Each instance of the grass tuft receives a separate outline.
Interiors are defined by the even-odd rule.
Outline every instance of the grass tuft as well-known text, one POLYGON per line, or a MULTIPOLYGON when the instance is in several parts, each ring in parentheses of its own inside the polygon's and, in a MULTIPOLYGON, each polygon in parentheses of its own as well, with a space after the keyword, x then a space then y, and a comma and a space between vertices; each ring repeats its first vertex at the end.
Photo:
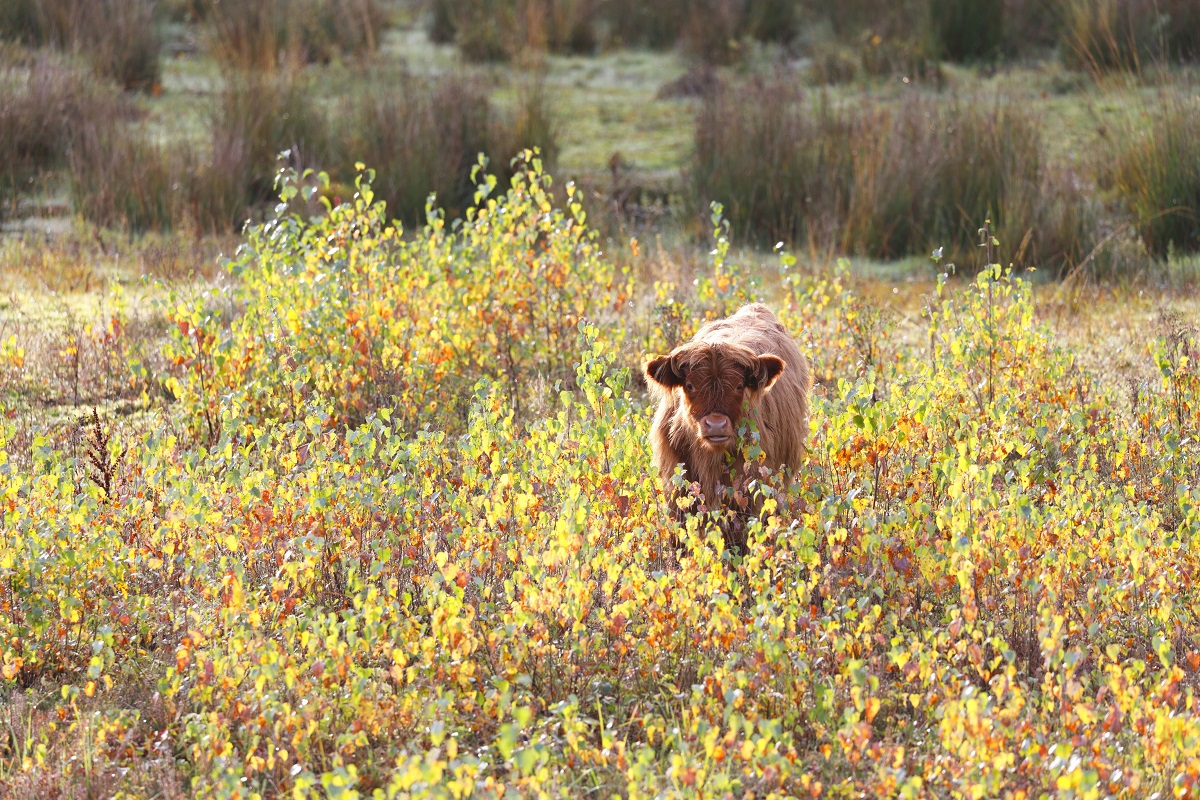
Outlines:
POLYGON ((306 63, 328 62, 338 58, 359 57, 376 51, 387 16, 378 0, 199 0, 200 13, 207 24, 213 52, 223 66, 249 71, 272 71, 279 68, 293 68, 306 63))
POLYGON ((0 11, 0 36, 31 44, 51 45, 61 50, 83 56, 101 76, 114 80, 127 89, 148 90, 158 83, 161 73, 159 59, 161 43, 155 18, 156 0, 44 0, 34 3, 23 0, 6 0, 6 8, 0 11))
POLYGON ((120 118, 128 113, 127 105, 114 87, 97 81, 81 67, 63 56, 46 52, 31 52, 12 59, 0 69, 0 93, 6 98, 0 105, 0 197, 10 202, 17 191, 28 187, 45 171, 65 165, 76 130, 85 125, 120 118))
POLYGON ((136 127, 95 120, 76 131, 70 152, 71 191, 76 211, 91 223, 108 228, 122 228, 137 232, 170 230, 180 222, 186 208, 186 171, 180 168, 179 149, 174 151, 151 141, 136 127))
POLYGON ((879 259, 928 254, 934 247, 944 247, 947 257, 965 259, 978 239, 978 228, 987 218, 1016 263, 1062 269, 1084 258, 1093 234, 1092 214, 1074 177, 1046 169, 1041 155, 1040 130, 1033 116, 1005 103, 990 108, 960 100, 944 102, 909 96, 892 106, 875 105, 835 108, 826 97, 809 98, 785 81, 776 79, 721 93, 706 102, 697 117, 695 158, 691 178, 696 206, 721 200, 737 233, 769 245, 779 240, 806 242, 879 259))
POLYGON ((1063 57, 1068 66, 1100 74, 1113 71, 1140 72, 1154 64, 1190 62, 1200 59, 1200 6, 1192 0, 1063 0, 1061 39, 1063 57))
POLYGON ((1155 256, 1165 256, 1173 250, 1184 252, 1200 252, 1200 103, 1197 99, 1172 95, 1161 99, 1140 121, 1121 130, 1108 159, 1111 168, 1106 176, 1132 216, 1147 250, 1155 256))
POLYGON ((278 153, 287 149, 294 164, 317 166, 330 162, 329 127, 326 117, 312 101, 311 88, 300 78, 288 75, 234 73, 227 76, 213 113, 211 132, 211 160, 200 180, 197 196, 200 200, 199 215, 204 229, 220 230, 231 219, 236 230, 249 207, 273 200, 278 153))
POLYGON ((349 163, 340 164, 339 175, 348 178, 354 174, 351 165, 361 160, 377 171, 373 189, 386 203, 390 214, 411 224, 424 223, 426 200, 431 192, 437 195, 439 205, 452 217, 466 209, 476 191, 469 174, 480 153, 487 155, 495 173, 505 179, 511 175, 510 160, 524 148, 541 147, 545 163, 553 163, 557 150, 557 134, 550 103, 544 84, 535 80, 520 86, 510 108, 500 108, 489 99, 487 88, 477 81, 453 73, 429 85, 406 76, 398 80, 372 81, 387 88, 347 99, 337 115, 334 134, 349 163))

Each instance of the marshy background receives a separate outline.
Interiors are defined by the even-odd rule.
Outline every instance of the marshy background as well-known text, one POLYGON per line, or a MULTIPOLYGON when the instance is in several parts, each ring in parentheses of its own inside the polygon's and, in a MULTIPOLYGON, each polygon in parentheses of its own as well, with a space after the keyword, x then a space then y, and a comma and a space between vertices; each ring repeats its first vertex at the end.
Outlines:
POLYGON ((1200 2, 1173 0, 0 0, 0 794, 13 797, 363 795, 646 794, 1001 796, 1194 792, 1200 777, 1200 638, 1195 537, 1200 531, 1200 2), (758 546, 738 562, 693 528, 687 554, 668 546, 678 531, 649 472, 647 401, 637 368, 711 319, 755 298, 769 301, 815 361, 813 454, 780 516, 751 529, 758 546))

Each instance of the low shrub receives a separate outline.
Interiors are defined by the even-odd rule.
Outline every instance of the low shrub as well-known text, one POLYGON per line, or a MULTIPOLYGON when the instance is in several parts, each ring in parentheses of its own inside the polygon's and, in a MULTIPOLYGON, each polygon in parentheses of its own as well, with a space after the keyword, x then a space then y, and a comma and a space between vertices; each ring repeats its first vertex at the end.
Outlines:
MULTIPOLYGON (((1133 414, 1038 315, 1033 286, 997 267, 929 293, 927 323, 864 370, 860 298, 843 273, 782 281, 774 306, 829 380, 814 393, 807 462, 786 488, 766 479, 763 517, 748 520, 749 552, 731 555, 706 519, 678 525, 649 467, 650 405, 631 375, 640 358, 619 274, 577 217, 555 206, 536 170, 491 196, 455 231, 442 221, 401 238, 361 184, 358 196, 323 220, 276 219, 250 232, 228 292, 165 297, 176 403, 154 412, 140 429, 94 416, 79 448, 20 440, 11 413, 1 413, 0 669, 10 741, 0 792, 119 796, 578 796, 582 789, 620 796, 1008 796, 1055 785, 1064 794, 1150 795, 1198 785, 1200 638, 1193 619, 1200 524, 1200 387, 1196 333, 1175 325, 1134 360, 1157 367, 1133 414)), ((682 336, 710 309, 761 291, 719 256, 718 268, 697 281, 695 305, 673 304, 682 336)), ((19 379, 25 360, 20 339, 0 340, 0 387, 19 379)), ((665 332, 651 320, 647 340, 659 344, 665 332)))
POLYGON ((453 74, 432 83, 409 76, 372 82, 372 90, 345 100, 337 115, 337 145, 349 163, 339 164, 341 176, 353 176, 352 163, 359 161, 371 164, 376 174, 373 186, 376 195, 387 202, 388 212, 410 224, 423 224, 428 194, 435 193, 439 204, 452 218, 460 215, 470 204, 476 188, 470 173, 480 154, 487 154, 492 169, 505 181, 511 176, 510 160, 525 148, 540 147, 545 163, 553 163, 558 141, 544 84, 536 81, 520 86, 511 109, 498 108, 481 82, 453 74))
POLYGON ((1190 0, 1064 0, 1061 45, 1064 59, 1068 66, 1088 70, 1096 74, 1116 70, 1138 72, 1155 64, 1199 60, 1200 56, 1200 6, 1190 0))
POLYGON ((223 65, 247 71, 261 71, 313 62, 327 62, 339 57, 354 57, 374 52, 388 18, 378 0, 199 0, 199 7, 208 28, 214 54, 223 65))
POLYGON ((1151 255, 1164 256, 1173 249, 1182 252, 1200 252, 1200 99, 1170 94, 1161 98, 1136 122, 1118 131, 1106 160, 1105 177, 1134 219, 1142 239, 1151 255))
MULTIPOLYGON (((396 418, 411 432, 436 419, 438 428, 457 429, 466 421, 464 402, 480 377, 499 383, 514 409, 546 408, 556 395, 555 386, 573 385, 579 321, 604 317, 628 295, 617 272, 601 257, 598 239, 568 213, 554 208, 549 181, 529 152, 506 192, 487 196, 497 180, 480 175, 481 202, 452 227, 438 211, 414 238, 401 236, 365 179, 359 178, 356 195, 324 218, 308 221, 293 216, 251 232, 234 269, 248 314, 233 323, 226 356, 210 361, 216 343, 206 332, 215 321, 189 317, 175 350, 183 366, 175 392, 207 436, 212 402, 230 390, 247 419, 297 419, 299 397, 336 397, 330 412, 338 423, 358 423, 377 408, 395 408, 396 418), (266 346, 276 358, 264 361, 252 355, 266 346)), ((289 199, 299 187, 285 187, 289 199)))

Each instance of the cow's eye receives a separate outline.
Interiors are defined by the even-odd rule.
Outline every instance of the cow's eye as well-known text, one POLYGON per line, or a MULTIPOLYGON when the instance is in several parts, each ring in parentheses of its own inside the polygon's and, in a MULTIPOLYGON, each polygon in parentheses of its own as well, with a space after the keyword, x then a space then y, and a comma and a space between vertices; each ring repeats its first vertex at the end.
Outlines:
POLYGON ((689 393, 694 391, 694 387, 692 383, 687 383, 685 387, 685 391, 689 392, 689 393))
POLYGON ((738 392, 739 391, 743 391, 745 388, 745 384, 743 383, 739 383, 737 387, 738 392))

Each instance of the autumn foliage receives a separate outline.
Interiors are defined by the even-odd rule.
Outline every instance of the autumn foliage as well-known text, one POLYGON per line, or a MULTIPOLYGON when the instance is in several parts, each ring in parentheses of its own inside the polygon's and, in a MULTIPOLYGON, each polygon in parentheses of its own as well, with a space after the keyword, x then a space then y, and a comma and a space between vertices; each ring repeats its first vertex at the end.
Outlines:
MULTIPOLYGON (((680 531, 650 465, 651 409, 631 370, 762 292, 718 244, 712 270, 689 296, 663 286, 657 312, 633 316, 627 277, 592 235, 569 187, 561 207, 533 157, 506 190, 483 178, 475 209, 456 225, 431 210, 427 228, 402 236, 374 201, 365 176, 354 199, 314 222, 289 214, 249 233, 226 292, 170 300, 173 405, 142 433, 99 440, 113 475, 105 487, 89 478, 87 457, 38 442, 29 455, 11 451, 12 427, 0 421, 0 662, 13 734, 0 743, 0 790, 27 793, 50 783, 106 776, 108 794, 152 795, 168 786, 197 797, 315 796, 348 797, 582 796, 1142 796, 1199 792, 1200 554, 1200 341, 1179 321, 1145 352, 1162 380, 1132 403, 1079 366, 1038 321, 1029 283, 992 265, 971 281, 942 281, 928 303, 926 340, 879 349, 867 310, 840 274, 784 279, 772 306, 815 363, 810 455, 786 496, 766 499, 743 558, 725 553, 718 527, 696 516, 680 531)), ((283 201, 298 204, 304 181, 286 182, 283 201)), ((18 369, 16 348, 5 345, 0 370, 18 369)))

